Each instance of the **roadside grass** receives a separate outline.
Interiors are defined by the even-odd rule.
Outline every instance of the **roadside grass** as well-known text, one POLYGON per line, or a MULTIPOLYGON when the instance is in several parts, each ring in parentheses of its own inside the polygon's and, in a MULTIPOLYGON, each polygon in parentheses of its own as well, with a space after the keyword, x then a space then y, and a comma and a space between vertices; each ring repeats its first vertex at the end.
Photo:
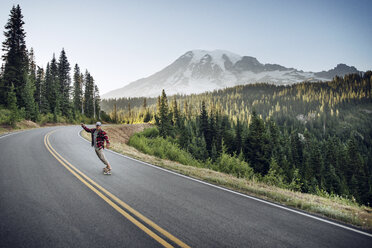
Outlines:
POLYGON ((0 135, 14 132, 26 130, 43 127, 60 126, 64 126, 71 125, 73 124, 63 123, 45 123, 40 125, 40 124, 33 122, 29 120, 22 120, 18 122, 17 122, 14 127, 13 127, 9 125, 0 125, 0 135))
POLYGON ((0 127, 0 135, 10 132, 8 130, 2 127, 0 127))
POLYGON ((22 120, 22 121, 16 123, 15 127, 14 127, 7 125, 0 125, 0 135, 12 132, 26 130, 34 128, 36 128, 40 127, 39 125, 31 121, 26 120, 22 120))
MULTIPOLYGON (((164 139, 161 137, 147 138, 143 136, 136 133, 130 139, 128 144, 133 147, 147 154, 155 156, 162 159, 167 159, 173 161, 178 162, 184 165, 192 165, 198 167, 202 167, 202 164, 191 156, 191 154, 183 150, 179 147, 168 140, 164 139)), ((146 130, 151 130, 150 128, 146 130)))
MULTIPOLYGON (((350 224, 372 232, 372 207, 362 206, 351 200, 338 196, 320 196, 298 192, 269 185, 259 181, 253 176, 237 177, 240 175, 227 174, 204 167, 208 167, 180 152, 178 147, 169 148, 169 144, 163 143, 155 138, 154 144, 147 143, 143 140, 129 139, 130 136, 135 137, 141 135, 132 135, 152 126, 148 124, 141 124, 136 129, 136 125, 112 125, 103 127, 108 133, 111 140, 111 149, 117 152, 142 161, 188 176, 253 196, 290 207, 306 211, 313 214, 330 218, 340 222, 350 224), (127 144, 129 142, 133 142, 142 152, 127 144), (179 162, 172 161, 165 158, 178 158, 179 162), (164 145, 166 147, 153 148, 164 145), (171 152, 180 153, 170 155, 171 152), (147 146, 152 144, 152 149, 147 146)), ((90 134, 82 131, 82 136, 90 141, 90 134)), ((151 135, 148 130, 146 130, 146 135, 151 135)))

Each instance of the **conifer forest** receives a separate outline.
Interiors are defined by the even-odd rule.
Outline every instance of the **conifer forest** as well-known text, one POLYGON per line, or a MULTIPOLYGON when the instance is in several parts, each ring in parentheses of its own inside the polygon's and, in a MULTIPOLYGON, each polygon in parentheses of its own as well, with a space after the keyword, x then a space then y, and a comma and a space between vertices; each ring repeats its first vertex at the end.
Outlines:
POLYGON ((362 75, 353 74, 335 78, 328 82, 305 82, 288 86, 277 86, 264 83, 239 86, 197 95, 178 95, 168 98, 164 90, 159 98, 125 98, 102 100, 102 109, 110 113, 112 120, 119 123, 154 122, 158 131, 148 133, 148 137, 158 136, 167 140, 188 153, 196 160, 214 169, 244 177, 253 177, 277 186, 320 195, 331 194, 347 197, 363 204, 370 205, 372 198, 372 100, 371 96, 372 72, 368 71, 362 75), (227 156, 236 161, 228 166, 220 161, 227 156))
POLYGON ((100 103, 99 90, 92 76, 87 69, 84 73, 76 63, 73 67, 73 75, 71 79, 71 66, 68 60, 66 52, 63 48, 58 56, 53 54, 50 61, 45 68, 38 66, 36 62, 37 53, 31 48, 27 48, 25 39, 26 35, 21 7, 18 5, 11 8, 9 19, 5 26, 4 35, 5 39, 1 46, 4 53, 2 57, 2 64, 0 72, 0 124, 8 124, 13 125, 18 121, 24 119, 30 120, 41 123, 47 123, 68 122, 72 123, 97 119, 104 115, 100 109, 100 103))

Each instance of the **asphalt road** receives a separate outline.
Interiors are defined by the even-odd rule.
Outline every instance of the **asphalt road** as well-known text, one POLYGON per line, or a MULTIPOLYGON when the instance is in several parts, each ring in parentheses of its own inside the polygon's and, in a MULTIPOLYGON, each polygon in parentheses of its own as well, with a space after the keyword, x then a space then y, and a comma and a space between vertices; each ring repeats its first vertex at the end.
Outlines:
POLYGON ((161 247, 165 246, 218 247, 372 247, 372 237, 354 230, 320 220, 206 184, 106 151, 105 153, 113 168, 113 175, 107 176, 102 174, 103 165, 99 160, 90 144, 77 135, 81 128, 74 126, 36 129, 0 137, 0 247, 161 247))

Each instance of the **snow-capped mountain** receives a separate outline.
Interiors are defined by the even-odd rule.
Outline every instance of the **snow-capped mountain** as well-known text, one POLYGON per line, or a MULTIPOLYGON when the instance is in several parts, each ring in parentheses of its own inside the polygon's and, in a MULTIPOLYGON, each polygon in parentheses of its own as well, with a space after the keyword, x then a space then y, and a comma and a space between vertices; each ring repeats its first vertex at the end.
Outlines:
POLYGON ((160 95, 162 89, 165 89, 167 95, 200 93, 213 90, 242 84, 246 84, 258 82, 264 82, 273 83, 279 85, 296 83, 297 82, 308 81, 331 80, 335 75, 342 76, 349 73, 358 73, 359 71, 354 67, 350 67, 344 64, 339 64, 333 69, 316 73, 312 72, 306 72, 292 68, 287 68, 277 64, 262 64, 256 58, 248 56, 241 56, 227 51, 221 50, 208 51, 202 50, 193 50, 187 52, 171 64, 162 70, 148 77, 137 80, 123 87, 104 94, 101 98, 137 97, 141 96, 152 97, 160 95))

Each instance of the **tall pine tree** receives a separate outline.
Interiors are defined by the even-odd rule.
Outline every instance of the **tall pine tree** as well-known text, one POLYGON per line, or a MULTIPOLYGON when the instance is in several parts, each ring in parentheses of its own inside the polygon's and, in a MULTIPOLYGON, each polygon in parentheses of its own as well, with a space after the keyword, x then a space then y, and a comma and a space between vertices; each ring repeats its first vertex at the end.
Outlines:
POLYGON ((43 68, 42 68, 38 66, 37 69, 36 73, 35 88, 35 92, 34 96, 36 104, 39 106, 39 110, 41 106, 42 89, 42 85, 44 80, 44 72, 43 68))
POLYGON ((45 74, 44 76, 43 74, 43 79, 41 80, 40 91, 41 92, 40 97, 40 112, 45 114, 51 112, 51 107, 49 103, 50 97, 49 99, 49 94, 51 94, 51 82, 50 69, 50 65, 51 64, 47 63, 45 74))
POLYGON ((63 116, 69 116, 70 114, 70 85, 71 81, 70 74, 70 65, 67 59, 66 53, 65 52, 63 48, 62 50, 59 57, 58 66, 58 79, 60 86, 60 105, 61 111, 63 116))
POLYGON ((61 110, 61 93, 60 89, 61 89, 58 76, 58 65, 54 55, 53 53, 53 57, 50 63, 49 70, 47 69, 45 82, 47 86, 47 93, 48 103, 50 107, 50 112, 51 112, 56 116, 60 114, 61 110))
POLYGON ((84 102, 84 112, 87 117, 93 117, 94 113, 93 97, 94 91, 94 83, 93 78, 87 70, 85 73, 84 81, 85 80, 84 102))
POLYGON ((28 56, 28 72, 25 76, 26 83, 22 91, 22 99, 24 104, 25 110, 25 114, 26 114, 25 118, 31 120, 36 121, 38 118, 38 107, 35 102, 35 93, 36 89, 35 85, 36 77, 36 67, 33 48, 32 50, 32 47, 28 56))
POLYGON ((75 64, 74 70, 73 83, 73 103, 75 111, 81 112, 82 110, 83 91, 82 90, 83 83, 83 79, 81 76, 80 68, 79 68, 78 64, 75 64))
POLYGON ((19 117, 18 112, 17 104, 17 100, 14 88, 14 87, 13 83, 10 88, 10 90, 8 94, 7 93, 7 98, 8 106, 11 111, 11 114, 9 124, 14 127, 15 127, 16 122, 17 122, 19 117))
POLYGON ((26 82, 26 84, 22 92, 22 98, 24 103, 25 109, 25 118, 29 120, 35 121, 39 118, 37 118, 38 114, 37 107, 36 109, 34 98, 35 87, 33 82, 29 77, 26 82))
POLYGON ((171 120, 171 118, 169 114, 169 110, 167 97, 165 92, 163 88, 161 97, 159 97, 158 102, 156 118, 156 123, 159 129, 159 134, 164 138, 169 135, 172 131, 171 120))
POLYGON ((95 109, 95 115, 97 119, 100 119, 100 104, 101 98, 100 100, 99 90, 97 85, 94 85, 94 102, 95 106, 94 111, 95 109))
POLYGON ((19 5, 12 7, 10 14, 10 18, 5 26, 5 33, 4 31, 5 39, 2 50, 5 52, 2 57, 5 62, 4 68, 3 79, 0 86, 0 104, 8 104, 3 100, 7 99, 7 95, 12 85, 14 86, 14 90, 16 95, 17 101, 18 106, 23 107, 25 105, 22 99, 22 92, 26 84, 27 78, 27 70, 28 72, 27 63, 28 60, 25 40, 26 34, 23 27, 24 23, 21 9, 19 5))
POLYGON ((244 155, 246 159, 253 168, 257 172, 264 175, 268 172, 270 163, 270 155, 268 149, 268 141, 265 135, 265 128, 264 121, 259 117, 255 111, 253 111, 252 116, 251 124, 249 126, 249 130, 247 135, 244 140, 243 149, 244 155))

